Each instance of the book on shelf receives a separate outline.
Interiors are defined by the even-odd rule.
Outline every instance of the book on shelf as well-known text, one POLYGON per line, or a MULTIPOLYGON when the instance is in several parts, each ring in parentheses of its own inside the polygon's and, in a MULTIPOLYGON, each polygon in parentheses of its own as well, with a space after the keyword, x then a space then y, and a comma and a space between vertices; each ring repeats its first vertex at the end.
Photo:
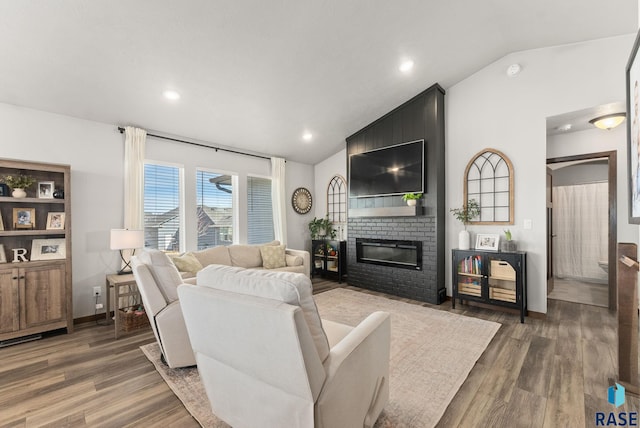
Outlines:
POLYGON ((471 256, 467 257, 460 262, 459 267, 459 273, 466 273, 478 275, 482 273, 482 263, 481 256, 477 255, 475 256, 471 256))

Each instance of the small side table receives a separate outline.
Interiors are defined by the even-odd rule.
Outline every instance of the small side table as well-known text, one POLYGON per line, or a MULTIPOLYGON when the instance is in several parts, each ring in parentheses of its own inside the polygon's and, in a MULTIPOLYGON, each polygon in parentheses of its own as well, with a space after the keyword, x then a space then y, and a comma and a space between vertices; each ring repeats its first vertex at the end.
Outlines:
POLYGON ((111 274, 106 276, 106 291, 107 295, 106 300, 106 321, 109 325, 111 321, 111 297, 110 288, 114 288, 114 298, 113 307, 115 326, 115 339, 118 339, 120 331, 119 313, 120 305, 120 299, 127 297, 135 297, 136 301, 140 303, 140 296, 133 274, 117 275, 119 274, 111 274), (125 289, 121 290, 122 287, 128 287, 125 289))

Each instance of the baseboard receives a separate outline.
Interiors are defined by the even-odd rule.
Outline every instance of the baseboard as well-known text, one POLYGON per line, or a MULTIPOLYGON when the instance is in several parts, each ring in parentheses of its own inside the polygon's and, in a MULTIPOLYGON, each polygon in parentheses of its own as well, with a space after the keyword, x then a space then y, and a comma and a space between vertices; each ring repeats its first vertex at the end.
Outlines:
POLYGON ((105 321, 106 315, 106 313, 98 313, 100 314, 96 314, 77 318, 76 317, 73 321, 74 326, 76 325, 83 324, 91 322, 94 322, 105 321))

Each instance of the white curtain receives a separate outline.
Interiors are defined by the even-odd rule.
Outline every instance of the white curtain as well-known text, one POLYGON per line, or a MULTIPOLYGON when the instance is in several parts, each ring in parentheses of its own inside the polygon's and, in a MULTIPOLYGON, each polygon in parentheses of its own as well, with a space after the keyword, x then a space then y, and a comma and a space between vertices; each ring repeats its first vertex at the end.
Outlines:
POLYGON ((607 280, 607 274, 599 267, 598 262, 607 260, 608 254, 608 182, 553 187, 553 227, 555 236, 554 243, 554 272, 556 276, 588 279, 607 280))
POLYGON ((272 202, 274 229, 274 235, 275 239, 286 245, 287 241, 286 224, 286 205, 285 182, 285 159, 273 157, 271 159, 271 176, 272 202))
POLYGON ((125 133, 124 190, 124 228, 129 229, 142 230, 144 226, 143 212, 144 210, 144 167, 146 134, 146 130, 133 127, 125 127, 125 133))

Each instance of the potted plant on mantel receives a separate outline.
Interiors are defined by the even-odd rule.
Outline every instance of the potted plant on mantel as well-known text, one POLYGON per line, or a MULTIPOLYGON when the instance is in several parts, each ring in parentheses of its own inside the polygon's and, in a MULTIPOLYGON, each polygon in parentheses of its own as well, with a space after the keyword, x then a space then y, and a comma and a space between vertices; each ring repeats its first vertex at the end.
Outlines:
POLYGON ((459 241, 458 248, 464 250, 470 249, 470 234, 466 229, 466 225, 480 214, 480 209, 479 205, 475 200, 471 199, 461 208, 450 209, 456 219, 462 222, 465 228, 459 233, 459 241))
POLYGON ((421 193, 406 193, 402 196, 402 200, 406 202, 408 206, 414 206, 416 205, 418 200, 422 198, 423 194, 421 193))
POLYGON ((311 239, 314 239, 330 237, 332 239, 334 239, 336 235, 336 232, 333 228, 333 221, 329 220, 328 215, 324 218, 317 219, 319 218, 314 217, 313 220, 308 223, 308 227, 311 235, 311 239))
POLYGON ((26 192, 25 190, 35 183, 36 180, 33 177, 21 174, 16 175, 7 175, 3 177, 0 181, 6 184, 13 189, 12 196, 15 198, 26 198, 26 192))

